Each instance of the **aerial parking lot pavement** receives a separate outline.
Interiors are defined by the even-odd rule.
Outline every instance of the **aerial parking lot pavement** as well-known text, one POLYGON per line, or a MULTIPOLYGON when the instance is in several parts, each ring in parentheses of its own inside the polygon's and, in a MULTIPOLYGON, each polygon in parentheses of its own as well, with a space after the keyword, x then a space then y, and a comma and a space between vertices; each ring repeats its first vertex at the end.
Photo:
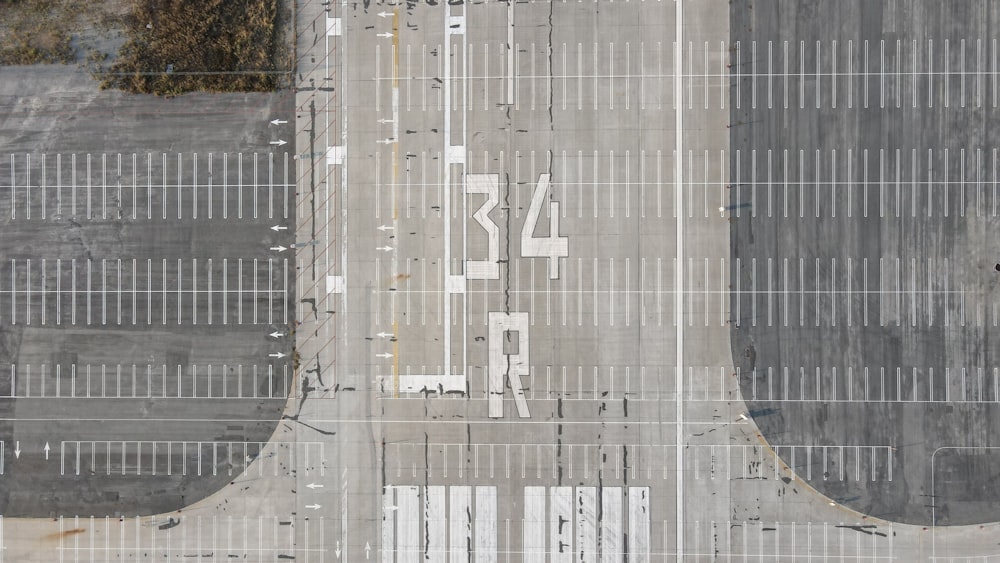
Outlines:
POLYGON ((2 272, 0 316, 2 320, 5 420, 2 509, 4 517, 73 515, 118 516, 148 515, 180 509, 219 489, 247 466, 272 435, 294 381, 288 328, 294 321, 294 266, 288 255, 270 249, 291 242, 287 229, 294 228, 295 171, 291 153, 269 142, 290 137, 290 126, 269 124, 269 120, 290 115, 292 103, 289 93, 192 95, 182 100, 99 91, 87 72, 65 67, 36 66, 3 68, 3 133, 2 272))
POLYGON ((0 559, 22 561, 217 558, 248 560, 558 562, 986 559, 996 531, 989 415, 999 397, 987 333, 996 320, 988 237, 995 211, 995 151, 987 124, 996 105, 996 55, 990 3, 970 0, 948 10, 920 0, 845 6, 835 2, 684 2, 680 0, 377 3, 336 1, 291 3, 297 66, 293 87, 259 94, 189 94, 167 99, 98 90, 85 71, 51 66, 0 68, 0 240, 0 409, 0 559))

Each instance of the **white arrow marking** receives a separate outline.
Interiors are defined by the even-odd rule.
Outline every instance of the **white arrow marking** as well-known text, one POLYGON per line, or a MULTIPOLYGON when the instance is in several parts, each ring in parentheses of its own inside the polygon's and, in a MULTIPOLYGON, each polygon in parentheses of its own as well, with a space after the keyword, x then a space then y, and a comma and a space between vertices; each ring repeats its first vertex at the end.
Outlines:
POLYGON ((278 353, 272 353, 268 355, 270 357, 277 358, 279 359, 285 357, 285 354, 280 352, 276 352, 278 353))
POLYGON ((311 505, 306 505, 305 508, 314 509, 312 510, 317 510, 322 506, 318 504, 313 504, 311 505))
POLYGON ((384 231, 389 230, 393 230, 394 228, 393 226, 385 225, 380 225, 377 229, 384 232, 384 231))
POLYGON ((394 142, 394 139, 390 138, 389 138, 384 139, 375 141, 380 144, 390 144, 394 142))
POLYGON ((379 12, 377 15, 380 17, 384 18, 392 15, 392 13, 386 12, 382 11, 384 12, 379 12))
POLYGON ((270 145, 274 145, 281 146, 287 143, 283 140, 279 140, 277 141, 273 141, 269 142, 270 145))
POLYGON ((277 125, 289 123, 285 120, 275 119, 270 121, 271 126, 272 125, 277 125))
POLYGON ((321 484, 311 483, 306 486, 311 489, 322 488, 325 486, 321 484))
POLYGON ((341 551, 340 547, 340 543, 339 539, 336 543, 336 547, 335 552, 337 559, 338 557, 339 560, 341 551))
POLYGON ((387 245, 383 247, 376 247, 376 250, 381 250, 387 252, 391 251, 394 249, 393 248, 387 245))
POLYGON ((276 339, 285 336, 285 334, 277 331, 275 331, 271 333, 270 332, 269 336, 276 339))
POLYGON ((275 225, 271 227, 271 230, 276 231, 280 231, 287 230, 287 226, 275 225))
POLYGON ((378 33, 377 36, 380 37, 390 38, 394 35, 392 33, 388 32, 384 32, 382 33, 378 33))
POLYGON ((48 442, 46 442, 44 448, 45 455, 45 459, 47 460, 49 459, 49 455, 50 447, 48 442))
POLYGON ((366 542, 365 551, 366 555, 366 559, 370 559, 369 558, 371 547, 369 542, 366 542))
POLYGON ((392 333, 380 332, 376 334, 381 338, 384 338, 392 336, 392 333))
POLYGON ((280 252, 282 252, 286 250, 286 247, 280 245, 276 247, 270 247, 270 250, 280 252))
POLYGON ((19 444, 19 441, 16 441, 15 450, 14 449, 15 457, 18 458, 21 452, 19 444))
POLYGON ((395 120, 391 119, 382 118, 377 120, 378 123, 383 124, 393 123, 394 121, 395 120))
POLYGON ((393 356, 391 353, 385 352, 386 353, 376 354, 377 358, 378 357, 387 359, 392 357, 393 356))

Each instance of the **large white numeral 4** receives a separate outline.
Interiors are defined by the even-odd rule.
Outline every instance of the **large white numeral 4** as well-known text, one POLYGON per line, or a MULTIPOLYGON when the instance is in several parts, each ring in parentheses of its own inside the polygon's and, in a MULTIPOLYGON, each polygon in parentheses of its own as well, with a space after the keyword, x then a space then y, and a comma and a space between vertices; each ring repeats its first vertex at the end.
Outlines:
POLYGON ((549 257, 548 270, 550 279, 559 279, 559 257, 568 257, 568 237, 559 236, 559 203, 555 201, 549 202, 549 235, 545 237, 534 237, 533 233, 538 222, 544 199, 550 183, 550 174, 541 174, 532 194, 531 201, 525 222, 521 231, 521 255, 527 257, 549 257))

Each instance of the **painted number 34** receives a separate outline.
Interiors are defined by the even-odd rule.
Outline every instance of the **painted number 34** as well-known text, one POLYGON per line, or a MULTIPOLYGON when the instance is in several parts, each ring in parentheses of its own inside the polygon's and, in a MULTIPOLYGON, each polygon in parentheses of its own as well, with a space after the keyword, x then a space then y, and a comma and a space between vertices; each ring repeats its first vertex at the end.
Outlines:
MULTIPOLYGON (((559 257, 568 257, 568 237, 559 235, 559 201, 549 201, 549 222, 548 235, 538 237, 534 235, 550 184, 550 174, 541 174, 533 190, 529 209, 520 233, 521 255, 525 257, 549 257, 548 270, 550 280, 559 278, 559 257)), ((468 174, 467 179, 467 193, 486 195, 486 201, 474 212, 473 217, 487 233, 488 239, 487 260, 471 260, 467 262, 469 279, 499 279, 499 228, 489 215, 499 202, 499 174, 468 174)))

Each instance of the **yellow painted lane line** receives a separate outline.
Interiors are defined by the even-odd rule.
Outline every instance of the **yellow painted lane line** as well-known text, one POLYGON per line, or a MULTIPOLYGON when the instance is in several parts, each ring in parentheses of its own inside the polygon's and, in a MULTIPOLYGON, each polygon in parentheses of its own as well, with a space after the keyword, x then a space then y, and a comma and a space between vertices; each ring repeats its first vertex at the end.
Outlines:
POLYGON ((392 25, 393 63, 393 88, 398 88, 398 77, 399 55, 398 10, 394 10, 393 15, 392 25))

